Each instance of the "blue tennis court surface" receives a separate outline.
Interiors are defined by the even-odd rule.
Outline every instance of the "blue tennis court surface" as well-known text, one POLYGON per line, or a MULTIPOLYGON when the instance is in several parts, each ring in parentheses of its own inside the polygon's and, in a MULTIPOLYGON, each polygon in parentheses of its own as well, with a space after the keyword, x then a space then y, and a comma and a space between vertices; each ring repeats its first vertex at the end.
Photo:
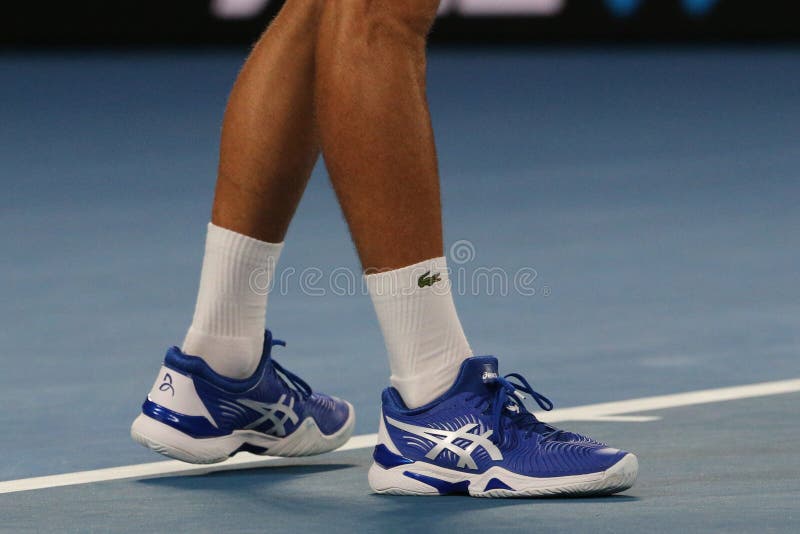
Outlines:
MULTIPOLYGON (((519 371, 561 408, 768 382, 763 394, 624 412, 624 417, 569 421, 562 425, 634 451, 642 464, 639 484, 621 496, 599 499, 493 501, 452 497, 433 499, 372 496, 366 481, 371 449, 362 447, 313 458, 266 462, 263 467, 191 476, 140 477, 26 491, 13 490, 20 479, 162 461, 130 440, 127 432, 168 345, 180 342, 191 317, 215 175, 218 130, 227 93, 244 51, 0 54, 0 297, 0 454, 0 530, 79 531, 395 531, 576 530, 585 531, 797 531, 800 526, 799 388, 784 385, 800 377, 800 148, 800 56, 795 48, 668 49, 598 51, 561 49, 432 51, 429 88, 443 176, 446 240, 468 252, 457 265, 469 281, 477 270, 497 268, 508 276, 509 291, 464 288, 455 298, 475 352, 498 354, 503 372, 519 371), (513 276, 536 272, 521 292, 513 276)), ((357 260, 326 177, 320 168, 309 186, 280 261, 286 284, 270 297, 268 324, 289 345, 276 358, 320 389, 347 398, 357 407, 357 435, 376 432, 379 392, 387 383, 388 365, 369 299, 333 272, 358 273, 357 260), (322 279, 301 281, 317 268, 322 279)))

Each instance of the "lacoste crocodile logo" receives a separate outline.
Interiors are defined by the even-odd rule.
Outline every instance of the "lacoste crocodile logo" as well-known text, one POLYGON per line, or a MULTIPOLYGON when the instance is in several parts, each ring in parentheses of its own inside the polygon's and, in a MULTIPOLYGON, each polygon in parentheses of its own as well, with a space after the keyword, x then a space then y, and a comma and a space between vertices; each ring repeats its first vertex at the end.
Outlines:
POLYGON ((436 273, 431 276, 431 271, 428 271, 418 278, 418 286, 421 288, 432 286, 435 283, 441 281, 441 277, 440 273, 436 273))

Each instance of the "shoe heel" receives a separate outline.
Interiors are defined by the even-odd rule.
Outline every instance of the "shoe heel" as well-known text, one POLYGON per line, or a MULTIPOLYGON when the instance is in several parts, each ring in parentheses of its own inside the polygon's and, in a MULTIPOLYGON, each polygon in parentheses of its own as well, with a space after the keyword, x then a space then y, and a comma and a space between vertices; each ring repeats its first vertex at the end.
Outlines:
POLYGON ((189 463, 202 464, 217 463, 226 460, 241 444, 232 442, 233 436, 227 436, 202 439, 194 438, 144 414, 140 414, 134 421, 131 427, 131 436, 134 441, 154 451, 166 456, 189 463))

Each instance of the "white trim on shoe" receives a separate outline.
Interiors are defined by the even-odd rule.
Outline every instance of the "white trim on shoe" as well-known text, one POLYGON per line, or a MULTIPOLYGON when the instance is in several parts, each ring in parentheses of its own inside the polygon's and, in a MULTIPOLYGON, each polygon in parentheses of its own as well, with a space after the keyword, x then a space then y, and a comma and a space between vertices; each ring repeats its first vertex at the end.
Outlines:
POLYGON ((147 396, 150 401, 178 413, 189 416, 204 416, 216 429, 218 425, 197 393, 193 379, 169 367, 162 365, 155 382, 147 396))
POLYGON ((482 473, 472 473, 445 468, 426 462, 415 462, 401 465, 387 469, 374 462, 368 473, 370 487, 377 493, 399 495, 435 496, 442 494, 439 489, 420 480, 420 478, 429 477, 448 485, 468 483, 466 489, 472 497, 526 497, 607 495, 626 490, 633 486, 638 472, 638 461, 635 455, 629 453, 605 471, 580 475, 557 477, 531 477, 517 474, 500 467, 492 467, 482 473), (493 479, 501 482, 507 488, 499 487, 486 489, 493 479))
POLYGON ((332 451, 344 444, 351 437, 355 424, 355 412, 353 406, 347 401, 349 415, 342 428, 330 435, 324 435, 312 417, 306 417, 294 432, 285 437, 278 437, 251 430, 236 430, 225 436, 205 438, 195 438, 141 413, 134 421, 131 427, 131 436, 133 440, 161 454, 190 463, 205 464, 222 462, 239 450, 245 444, 266 449, 265 456, 293 457, 314 455, 332 451))

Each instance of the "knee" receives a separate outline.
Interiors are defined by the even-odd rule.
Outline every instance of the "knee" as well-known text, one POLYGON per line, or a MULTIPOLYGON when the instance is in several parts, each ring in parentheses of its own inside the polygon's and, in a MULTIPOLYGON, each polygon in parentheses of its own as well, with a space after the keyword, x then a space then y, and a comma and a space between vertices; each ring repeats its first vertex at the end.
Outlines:
POLYGON ((424 41, 435 20, 440 0, 328 0, 335 8, 339 14, 338 18, 348 29, 347 33, 350 39, 366 39, 371 42, 383 38, 394 38, 398 37, 413 40, 424 41))

